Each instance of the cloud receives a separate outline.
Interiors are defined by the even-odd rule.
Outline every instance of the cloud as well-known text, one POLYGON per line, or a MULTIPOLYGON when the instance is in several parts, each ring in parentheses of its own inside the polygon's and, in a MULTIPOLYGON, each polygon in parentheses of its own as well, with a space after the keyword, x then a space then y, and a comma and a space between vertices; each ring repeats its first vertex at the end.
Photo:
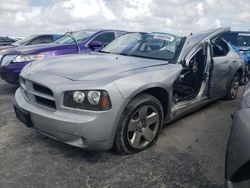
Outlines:
POLYGON ((163 31, 176 33, 180 35, 207 29, 214 27, 227 26, 232 26, 233 29, 242 30, 250 29, 249 21, 250 19, 250 5, 247 0, 236 1, 230 0, 221 1, 213 0, 142 0, 62 0, 58 1, 48 0, 1 0, 0 13, 0 35, 5 36, 26 36, 37 33, 63 33, 69 30, 74 30, 90 28, 107 28, 120 29, 132 31, 163 31))

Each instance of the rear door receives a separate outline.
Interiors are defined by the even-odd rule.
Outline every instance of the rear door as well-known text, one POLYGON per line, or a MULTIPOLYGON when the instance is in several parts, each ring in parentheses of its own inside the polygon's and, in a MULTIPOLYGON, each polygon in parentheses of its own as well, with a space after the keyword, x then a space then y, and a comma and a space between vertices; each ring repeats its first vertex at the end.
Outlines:
POLYGON ((236 58, 234 53, 230 53, 230 49, 228 45, 225 41, 220 38, 216 38, 212 40, 211 41, 211 67, 210 92, 209 96, 212 97, 220 96, 225 94, 227 90, 227 85, 229 80, 231 80, 232 70, 233 64, 236 63, 235 60, 236 58))

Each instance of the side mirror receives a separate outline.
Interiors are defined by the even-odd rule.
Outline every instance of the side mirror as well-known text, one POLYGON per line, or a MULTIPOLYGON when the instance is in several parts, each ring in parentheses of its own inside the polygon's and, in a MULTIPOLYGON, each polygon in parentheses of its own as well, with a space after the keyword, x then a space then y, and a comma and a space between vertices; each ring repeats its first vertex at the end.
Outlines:
POLYGON ((88 45, 89 48, 91 49, 102 48, 103 46, 103 44, 101 42, 97 41, 91 41, 88 45))

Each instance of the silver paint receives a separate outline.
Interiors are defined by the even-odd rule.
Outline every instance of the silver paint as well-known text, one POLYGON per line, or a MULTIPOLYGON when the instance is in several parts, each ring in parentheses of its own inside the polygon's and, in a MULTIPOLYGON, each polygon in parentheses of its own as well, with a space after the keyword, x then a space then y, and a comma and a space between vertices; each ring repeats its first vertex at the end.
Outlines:
MULTIPOLYGON (((110 149, 113 145, 116 130, 121 114, 128 103, 132 98, 150 88, 160 88, 168 93, 168 98, 167 111, 165 118, 166 122, 174 119, 226 94, 228 83, 241 65, 237 60, 235 51, 231 48, 228 54, 223 59, 213 58, 208 58, 206 70, 207 70, 207 78, 203 81, 202 86, 198 95, 195 99, 189 101, 185 101, 175 104, 172 98, 173 85, 183 69, 182 61, 188 61, 195 51, 206 43, 210 43, 210 39, 228 30, 230 28, 219 28, 221 29, 211 30, 200 35, 196 35, 188 36, 176 64, 171 64, 166 61, 148 59, 118 55, 111 54, 93 53, 86 55, 71 55, 54 58, 44 61, 31 63, 24 68, 20 75, 24 78, 40 84, 51 89, 54 95, 57 108, 54 112, 39 105, 26 100, 20 89, 17 90, 15 98, 18 105, 22 108, 30 112, 34 128, 38 129, 41 133, 66 143, 80 147, 91 149, 110 149), (112 105, 111 110, 99 112, 67 108, 63 106, 63 96, 65 91, 74 90, 92 90, 90 89, 105 90, 109 93, 112 105), (210 88, 208 88, 209 80, 209 69, 213 59, 214 69, 210 88)), ((208 54, 211 54, 208 47, 208 54)))

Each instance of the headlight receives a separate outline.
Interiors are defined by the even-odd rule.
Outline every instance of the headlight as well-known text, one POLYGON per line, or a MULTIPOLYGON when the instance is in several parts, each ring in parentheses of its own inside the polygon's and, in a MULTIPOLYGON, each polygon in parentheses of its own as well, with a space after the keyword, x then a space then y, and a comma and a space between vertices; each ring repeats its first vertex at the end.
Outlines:
POLYGON ((17 55, 6 55, 2 57, 2 59, 1 66, 8 66, 13 60, 16 56, 17 55))
POLYGON ((84 101, 85 97, 85 93, 80 91, 75 91, 73 94, 73 101, 79 104, 82 104, 84 101))
POLYGON ((101 95, 101 92, 99 91, 89 91, 88 94, 88 100, 90 104, 95 105, 99 104, 101 95))
POLYGON ((107 91, 101 90, 86 90, 82 91, 69 91, 65 92, 64 97, 64 103, 63 101, 64 106, 72 108, 83 109, 87 110, 102 111, 111 109, 111 102, 108 94, 107 91))
POLYGON ((18 55, 13 61, 14 63, 27 62, 41 60, 45 58, 45 55, 43 54, 37 54, 35 55, 18 55))

